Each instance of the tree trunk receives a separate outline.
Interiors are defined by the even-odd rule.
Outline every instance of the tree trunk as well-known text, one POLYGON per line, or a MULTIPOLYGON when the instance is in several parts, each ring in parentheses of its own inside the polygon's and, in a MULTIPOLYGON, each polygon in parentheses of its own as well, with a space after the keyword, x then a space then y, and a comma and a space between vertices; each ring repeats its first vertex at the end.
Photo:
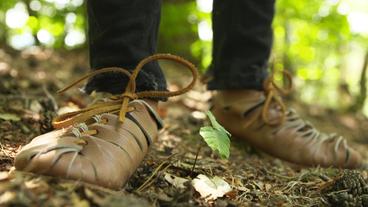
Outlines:
POLYGON ((355 112, 363 109, 364 105, 367 95, 367 76, 368 58, 368 50, 367 50, 365 55, 364 62, 362 70, 360 77, 359 85, 360 87, 360 92, 356 99, 351 111, 353 111, 355 112))
MULTIPOLYGON (((22 2, 26 4, 27 11, 29 16, 33 16, 37 18, 38 18, 38 13, 34 11, 30 8, 30 4, 31 0, 25 0, 22 2)), ((37 37, 37 33, 33 33, 32 31, 33 38, 34 37, 36 47, 37 46, 41 45, 40 44, 40 43, 37 37)))

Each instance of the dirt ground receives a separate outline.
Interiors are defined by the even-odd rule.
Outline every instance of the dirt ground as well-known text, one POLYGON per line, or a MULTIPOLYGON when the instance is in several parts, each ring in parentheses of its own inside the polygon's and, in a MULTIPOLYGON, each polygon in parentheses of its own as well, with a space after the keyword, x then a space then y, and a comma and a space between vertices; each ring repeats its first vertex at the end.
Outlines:
MULTIPOLYGON (((368 206, 368 198, 367 171, 313 168, 302 168, 269 156, 234 138, 231 139, 231 155, 228 161, 221 159, 207 147, 198 132, 200 127, 207 124, 203 114, 209 107, 207 103, 211 96, 210 92, 205 92, 203 85, 198 84, 195 90, 181 97, 175 98, 163 104, 160 113, 164 118, 165 128, 161 133, 159 141, 154 145, 144 161, 130 180, 126 187, 120 191, 113 191, 96 186, 50 177, 15 171, 13 165, 15 155, 23 145, 39 134, 52 130, 51 121, 57 111, 86 106, 91 99, 75 89, 61 95, 56 95, 56 91, 88 71, 87 57, 85 51, 73 52, 56 52, 34 48, 21 53, 0 51, 0 206, 177 206, 217 206, 221 207, 248 206, 368 206), (232 191, 217 200, 206 200, 193 188, 190 181, 201 173, 209 177, 218 176, 230 184, 232 191), (169 178, 179 178, 187 180, 181 187, 173 184, 169 178), (193 168, 199 147, 200 149, 194 169, 193 168)), ((368 139, 367 134, 368 119, 360 114, 343 114, 318 106, 309 106, 292 101, 290 103, 298 112, 306 117, 319 128, 329 132, 336 131, 350 138, 351 144, 361 152, 367 160, 368 139)), ((170 81, 169 88, 173 89, 181 86, 187 81, 185 73, 181 73, 180 67, 163 61, 162 65, 170 81)))

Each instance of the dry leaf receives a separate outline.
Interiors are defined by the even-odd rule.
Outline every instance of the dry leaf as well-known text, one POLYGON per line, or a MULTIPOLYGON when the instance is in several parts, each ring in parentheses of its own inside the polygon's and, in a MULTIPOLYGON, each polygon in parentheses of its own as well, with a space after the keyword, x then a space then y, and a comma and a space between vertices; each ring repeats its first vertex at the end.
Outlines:
POLYGON ((9 179, 9 173, 7 171, 3 171, 1 172, 0 173, 0 181, 5 181, 9 179))
POLYGON ((206 176, 207 175, 199 174, 192 182, 192 184, 196 191, 200 193, 201 197, 206 199, 206 201, 212 200, 216 200, 217 198, 222 197, 226 194, 233 190, 232 189, 230 185, 225 181, 221 178, 216 176, 211 179, 206 176))
POLYGON ((164 177, 167 182, 171 184, 175 187, 177 188, 181 188, 185 189, 186 188, 184 184, 184 183, 188 182, 188 179, 183 178, 175 176, 171 174, 167 173, 166 172, 164 177))
POLYGON ((50 185, 49 187, 48 183, 41 179, 35 178, 37 179, 28 180, 30 181, 25 181, 25 187, 30 190, 34 193, 36 194, 47 193, 45 192, 49 191, 50 185))
POLYGON ((36 100, 33 100, 30 105, 30 110, 36 113, 40 113, 41 112, 43 108, 41 104, 36 100))
POLYGON ((58 115, 67 113, 77 111, 80 109, 78 106, 71 102, 69 102, 67 106, 61 107, 57 112, 58 115))
POLYGON ((8 191, 0 195, 0 206, 2 206, 9 203, 11 201, 15 199, 16 197, 16 193, 12 191, 8 191))

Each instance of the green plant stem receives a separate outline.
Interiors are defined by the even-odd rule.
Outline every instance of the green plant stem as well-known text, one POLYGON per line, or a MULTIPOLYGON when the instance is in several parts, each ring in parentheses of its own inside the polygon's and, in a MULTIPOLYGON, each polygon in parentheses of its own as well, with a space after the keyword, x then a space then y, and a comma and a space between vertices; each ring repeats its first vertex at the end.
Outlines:
POLYGON ((195 159, 190 173, 190 177, 191 177, 195 168, 197 160, 198 160, 198 156, 202 146, 200 144, 197 150, 195 159))

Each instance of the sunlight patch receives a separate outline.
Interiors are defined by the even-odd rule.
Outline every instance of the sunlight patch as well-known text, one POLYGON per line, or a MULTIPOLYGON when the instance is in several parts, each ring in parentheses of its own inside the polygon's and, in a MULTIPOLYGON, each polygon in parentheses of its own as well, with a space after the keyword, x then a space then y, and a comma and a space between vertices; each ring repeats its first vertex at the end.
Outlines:
POLYGON ((197 6, 198 10, 202 11, 203 12, 209 13, 213 11, 212 10, 213 0, 197 0, 196 3, 197 1, 197 6))
POLYGON ((207 41, 211 41, 213 37, 213 33, 212 29, 210 25, 207 21, 201 21, 198 25, 198 34, 200 39, 203 40, 207 41))
POLYGON ((37 34, 37 38, 42 44, 49 45, 54 45, 52 44, 56 41, 55 40, 52 34, 46 30, 44 29, 40 29, 42 30, 39 30, 37 34))
POLYGON ((86 40, 85 33, 81 31, 73 29, 70 31, 69 31, 65 38, 65 43, 68 47, 72 47, 83 44, 86 40))
POLYGON ((19 50, 31 46, 35 43, 35 40, 31 32, 27 32, 25 33, 11 36, 10 41, 11 42, 9 42, 12 47, 19 50))
POLYGON ((17 28, 21 28, 25 25, 27 21, 29 16, 24 3, 19 2, 19 3, 16 4, 14 8, 10 9, 6 12, 6 25, 10 28, 16 29, 17 28))

